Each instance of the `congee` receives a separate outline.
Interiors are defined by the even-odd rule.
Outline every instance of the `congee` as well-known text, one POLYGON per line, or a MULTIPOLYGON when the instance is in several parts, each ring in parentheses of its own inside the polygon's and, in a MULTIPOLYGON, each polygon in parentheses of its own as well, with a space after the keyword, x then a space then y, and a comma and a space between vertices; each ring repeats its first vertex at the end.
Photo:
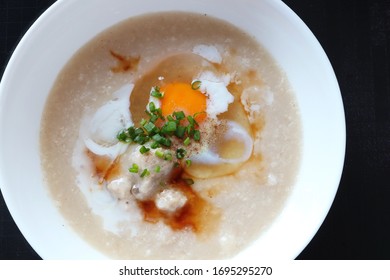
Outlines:
POLYGON ((228 23, 204 14, 177 12, 165 12, 134 17, 119 23, 99 34, 76 53, 61 71, 52 89, 46 104, 41 125, 41 157, 46 183, 55 203, 72 228, 84 239, 110 258, 133 259, 219 259, 232 257, 247 247, 265 231, 280 212, 293 186, 299 165, 301 137, 299 110, 285 75, 268 53, 254 38, 228 23))

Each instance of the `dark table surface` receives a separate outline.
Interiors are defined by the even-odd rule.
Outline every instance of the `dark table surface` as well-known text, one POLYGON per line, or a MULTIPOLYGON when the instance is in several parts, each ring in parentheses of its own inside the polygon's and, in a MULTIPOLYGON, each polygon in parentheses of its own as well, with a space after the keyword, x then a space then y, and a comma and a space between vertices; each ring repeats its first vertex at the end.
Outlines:
MULTIPOLYGON (((325 221, 312 241, 297 259, 390 259, 390 97, 390 0, 284 0, 286 4, 296 12, 309 27, 321 43, 333 66, 339 82, 345 109, 347 128, 347 144, 345 165, 339 189, 332 207, 325 221)), ((37 17, 55 1, 33 0, 0 0, 0 74, 1 76, 8 60, 21 37, 37 17)), ((0 196, 0 259, 36 259, 40 258, 23 237, 10 216, 2 196, 0 196)))

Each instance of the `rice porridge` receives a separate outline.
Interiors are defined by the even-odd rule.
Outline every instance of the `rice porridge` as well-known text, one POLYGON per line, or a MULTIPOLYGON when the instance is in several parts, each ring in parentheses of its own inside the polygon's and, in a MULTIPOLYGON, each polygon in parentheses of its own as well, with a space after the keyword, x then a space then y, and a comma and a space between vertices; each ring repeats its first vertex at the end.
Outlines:
POLYGON ((285 74, 256 40, 230 24, 206 15, 180 12, 166 12, 146 15, 130 18, 102 32, 78 51, 65 66, 56 80, 45 107, 41 127, 41 159, 47 185, 54 200, 70 225, 88 242, 111 258, 130 259, 218 259, 231 258, 259 238, 280 212, 294 184, 300 161, 301 132, 299 110, 285 74))

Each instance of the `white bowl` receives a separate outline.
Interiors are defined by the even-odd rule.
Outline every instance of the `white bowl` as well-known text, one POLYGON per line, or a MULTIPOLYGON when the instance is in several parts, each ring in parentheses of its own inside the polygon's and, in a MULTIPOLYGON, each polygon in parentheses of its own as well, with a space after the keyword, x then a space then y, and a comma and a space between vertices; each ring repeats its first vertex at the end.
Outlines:
POLYGON ((57 209, 44 186, 40 162, 39 135, 41 117, 46 99, 60 70, 77 50, 101 31, 129 17, 150 12, 177 10, 203 13, 226 20, 254 36, 270 53, 286 73, 297 98, 302 119, 303 135, 303 154, 297 182, 281 213, 265 234, 235 258, 237 259, 262 258, 272 258, 291 259, 296 257, 314 236, 329 211, 338 187, 343 165, 345 149, 345 124, 343 107, 338 84, 331 66, 321 46, 307 27, 281 0, 165 0, 60 0, 47 10, 26 33, 11 58, 2 79, 0 91, 0 184, 5 201, 16 223, 27 240, 43 259, 92 259, 107 258, 97 251, 70 229, 57 209))

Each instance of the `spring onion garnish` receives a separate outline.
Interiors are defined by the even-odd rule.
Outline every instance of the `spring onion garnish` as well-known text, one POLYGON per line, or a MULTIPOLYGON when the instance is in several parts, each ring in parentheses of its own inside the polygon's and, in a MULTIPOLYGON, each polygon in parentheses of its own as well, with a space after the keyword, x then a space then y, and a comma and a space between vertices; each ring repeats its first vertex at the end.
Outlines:
POLYGON ((144 169, 140 176, 142 178, 151 174, 150 173, 148 170, 149 169, 144 169))
POLYGON ((147 120, 146 119, 143 119, 140 121, 140 125, 143 126, 147 123, 147 120))
POLYGON ((151 115, 150 118, 149 122, 154 123, 159 119, 159 116, 157 115, 151 115))
POLYGON ((181 148, 178 148, 176 151, 176 155, 177 159, 182 159, 184 158, 186 154, 186 150, 181 148))
POLYGON ((192 116, 188 115, 187 118, 187 119, 190 124, 190 125, 195 126, 195 125, 198 126, 198 124, 192 116))
MULTIPOLYGON (((148 109, 144 111, 149 118, 144 118, 140 121, 139 126, 132 126, 119 132, 116 137, 120 142, 127 143, 136 143, 140 145, 139 151, 142 155, 148 153, 151 149, 155 150, 154 154, 159 158, 168 161, 173 161, 174 167, 179 167, 182 161, 186 167, 190 167, 192 163, 190 159, 185 159, 187 154, 187 150, 181 147, 176 147, 175 156, 177 160, 173 160, 173 154, 169 149, 172 145, 172 136, 180 140, 183 146, 189 146, 193 141, 200 141, 201 136, 199 129, 199 125, 195 118, 200 114, 204 114, 206 112, 199 112, 193 115, 187 115, 182 111, 174 112, 170 115, 163 117, 161 108, 158 108, 154 102, 149 102, 148 109), (149 148, 143 144, 152 141, 149 148)), ((157 86, 151 89, 150 94, 151 96, 159 99, 164 98, 164 93, 159 90, 161 89, 157 86)), ((200 89, 201 81, 196 80, 191 83, 192 90, 200 89)), ((128 170, 132 173, 139 173, 139 165, 133 164, 128 170)), ((149 169, 144 169, 140 175, 142 178, 150 175, 149 169)), ((191 185, 195 182, 191 178, 183 179, 187 185, 191 185)), ((157 165, 153 170, 158 174, 161 170, 161 166, 157 165)))
POLYGON ((158 142, 154 142, 149 146, 153 149, 155 149, 161 147, 161 146, 158 142))
POLYGON ((164 134, 173 134, 177 129, 177 123, 174 121, 169 120, 167 123, 165 123, 161 130, 164 134))
POLYGON ((149 105, 149 110, 152 114, 153 113, 156 111, 156 107, 154 103, 155 102, 150 102, 149 105))
POLYGON ((126 131, 124 130, 120 132, 117 135, 117 139, 122 142, 131 142, 131 138, 127 136, 126 131))
POLYGON ((185 126, 181 126, 179 125, 176 130, 174 134, 179 138, 183 138, 185 134, 186 130, 186 127, 185 126))
POLYGON ((187 137, 183 142, 184 145, 187 146, 189 145, 191 141, 189 137, 187 137))
POLYGON ((149 141, 150 140, 149 137, 141 134, 139 135, 138 135, 134 138, 134 142, 138 143, 138 144, 142 145, 149 141))
POLYGON ((117 135, 118 140, 125 143, 130 143, 134 142, 143 145, 149 141, 154 139, 154 143, 150 147, 154 149, 161 146, 170 147, 172 142, 169 138, 173 136, 173 135, 183 140, 185 146, 189 145, 192 137, 196 141, 200 141, 200 132, 196 128, 198 124, 193 116, 185 116, 189 124, 186 126, 181 125, 179 121, 183 118, 181 114, 177 115, 176 120, 171 116, 160 128, 155 124, 156 120, 161 118, 154 114, 149 118, 151 119, 141 121, 141 127, 132 126, 127 129, 120 131, 117 135))
POLYGON ((157 108, 153 102, 150 102, 148 106, 150 111, 146 111, 149 116, 149 120, 143 118, 140 123, 140 127, 132 126, 119 132, 117 135, 118 140, 125 143, 130 143, 134 142, 143 145, 148 141, 153 140, 152 149, 155 149, 161 146, 170 147, 172 143, 170 138, 173 136, 183 140, 185 146, 189 145, 191 138, 196 141, 200 141, 200 132, 196 129, 199 125, 195 119, 195 118, 199 113, 194 114, 194 116, 188 115, 186 116, 183 111, 175 112, 166 118, 161 115, 161 108, 157 108), (181 124, 181 120, 187 120, 189 124, 185 126, 181 124), (156 125, 156 121, 160 119, 160 120, 164 121, 162 125, 156 125))
POLYGON ((163 156, 164 160, 171 161, 172 159, 172 154, 170 152, 166 152, 165 154, 164 152, 164 158, 163 156))
POLYGON ((128 170, 130 171, 128 172, 134 173, 138 173, 139 169, 138 165, 136 164, 132 164, 132 168, 131 166, 128 170))
POLYGON ((175 116, 176 120, 181 120, 185 118, 185 113, 182 111, 178 111, 180 112, 174 112, 173 115, 175 116))
POLYGON ((155 153, 156 156, 160 158, 164 158, 164 152, 160 150, 157 150, 155 153))
POLYGON ((150 134, 153 132, 157 132, 158 130, 158 129, 154 123, 152 122, 147 122, 147 123, 143 125, 143 127, 149 135, 150 134))
POLYGON ((193 90, 197 90, 199 89, 201 85, 201 81, 197 80, 196 80, 191 83, 191 87, 193 90))
POLYGON ((171 140, 165 137, 160 135, 161 134, 156 134, 152 136, 152 139, 156 142, 164 146, 169 147, 170 147, 172 142, 171 141, 171 140))
POLYGON ((200 141, 200 131, 198 130, 194 130, 193 137, 195 141, 200 141))
POLYGON ((155 87, 153 87, 151 91, 150 95, 156 98, 160 98, 159 99, 163 98, 164 95, 163 92, 161 92, 159 87, 157 86, 155 87))
POLYGON ((150 148, 146 148, 145 146, 141 146, 140 150, 139 150, 141 154, 144 154, 150 151, 150 148))

